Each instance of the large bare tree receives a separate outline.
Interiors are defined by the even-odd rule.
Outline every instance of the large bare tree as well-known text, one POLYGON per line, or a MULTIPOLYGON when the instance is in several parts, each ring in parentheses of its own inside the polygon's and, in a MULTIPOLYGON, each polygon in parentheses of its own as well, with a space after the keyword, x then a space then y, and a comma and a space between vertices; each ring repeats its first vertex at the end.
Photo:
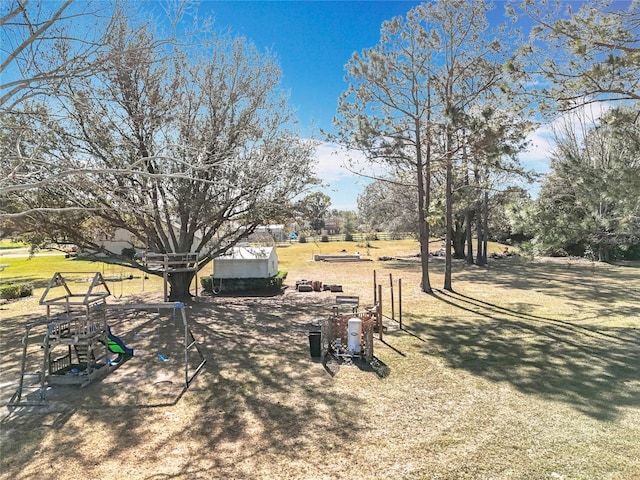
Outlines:
MULTIPOLYGON (((43 185, 78 173, 84 168, 75 162, 65 163, 61 157, 54 163, 38 156, 39 148, 28 148, 24 137, 29 137, 31 146, 45 139, 41 132, 33 130, 34 123, 28 117, 33 116, 39 118, 43 110, 36 105, 43 98, 50 102, 59 99, 66 94, 60 85, 95 75, 102 68, 108 55, 106 36, 122 18, 126 11, 132 12, 136 6, 117 0, 7 0, 4 4, 0 21, 0 49, 2 56, 0 67, 0 119, 2 123, 4 141, 14 143, 13 150, 22 152, 16 156, 5 148, 1 159, 0 195, 37 188, 43 185)), ((183 2, 176 2, 173 18, 177 20, 184 11, 183 2)), ((171 38, 160 38, 157 43, 169 42, 171 38)), ((0 214, 7 214, 5 201, 0 214)))
MULTIPOLYGON (((312 143, 296 137, 294 118, 279 87, 280 69, 270 56, 260 52, 245 38, 209 32, 182 45, 158 42, 152 30, 144 25, 133 28, 122 17, 105 36, 106 54, 100 70, 93 75, 60 82, 56 99, 32 105, 16 120, 29 125, 21 139, 2 146, 16 158, 32 151, 49 166, 74 164, 78 172, 61 177, 44 173, 37 188, 13 191, 6 199, 14 212, 20 212, 19 231, 49 236, 60 235, 86 249, 106 254, 118 261, 144 270, 148 267, 136 261, 127 251, 111 252, 97 239, 117 228, 130 232, 131 245, 159 253, 198 253, 198 269, 251 233, 260 224, 287 211, 293 198, 313 182, 312 143)), ((169 276, 172 298, 186 298, 194 272, 177 272, 169 276)))
POLYGON ((94 63, 103 48, 101 40, 102 34, 107 31, 113 13, 119 8, 115 1, 96 1, 76 2, 69 0, 60 1, 26 0, 7 0, 3 5, 0 26, 2 30, 0 48, 2 59, 0 66, 0 105, 5 113, 29 98, 43 94, 50 94, 50 85, 73 76, 84 76, 90 74, 95 67, 94 63))

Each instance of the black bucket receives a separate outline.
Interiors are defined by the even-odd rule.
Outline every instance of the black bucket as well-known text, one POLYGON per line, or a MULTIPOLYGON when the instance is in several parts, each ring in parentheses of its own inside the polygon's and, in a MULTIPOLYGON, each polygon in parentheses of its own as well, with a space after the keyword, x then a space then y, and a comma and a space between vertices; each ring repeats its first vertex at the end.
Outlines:
POLYGON ((311 357, 321 357, 321 331, 311 331, 308 333, 309 341, 310 353, 311 357))

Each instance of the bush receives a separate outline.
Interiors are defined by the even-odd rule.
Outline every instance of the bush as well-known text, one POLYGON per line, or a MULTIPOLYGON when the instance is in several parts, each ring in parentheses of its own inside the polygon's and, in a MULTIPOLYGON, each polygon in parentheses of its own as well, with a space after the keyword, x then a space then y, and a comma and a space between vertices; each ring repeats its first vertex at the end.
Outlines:
POLYGON ((18 284, 13 284, 5 285, 0 287, 0 298, 7 299, 7 300, 26 297, 33 295, 33 289, 32 285, 23 283, 18 284))
POLYGON ((287 272, 279 271, 277 275, 267 278, 248 278, 222 279, 216 279, 212 276, 202 277, 201 283, 204 290, 209 293, 214 293, 214 288, 217 295, 221 293, 228 294, 254 292, 272 294, 279 293, 287 276, 287 272))
POLYGON ((612 256, 617 260, 635 261, 640 260, 640 243, 636 243, 628 246, 620 246, 615 249, 612 256))

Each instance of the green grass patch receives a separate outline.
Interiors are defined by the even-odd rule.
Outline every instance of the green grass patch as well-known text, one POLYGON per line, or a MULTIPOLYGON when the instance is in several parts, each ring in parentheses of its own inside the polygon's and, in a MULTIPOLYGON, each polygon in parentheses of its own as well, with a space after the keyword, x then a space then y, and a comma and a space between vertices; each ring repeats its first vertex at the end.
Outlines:
POLYGON ((96 272, 101 273, 106 281, 111 292, 116 296, 120 296, 126 292, 132 294, 153 291, 162 292, 162 278, 157 276, 145 276, 143 272, 133 268, 96 261, 89 261, 74 257, 66 257, 64 253, 44 252, 30 258, 27 254, 19 257, 10 255, 0 256, 0 264, 7 265, 0 274, 0 285, 15 284, 30 284, 33 288, 33 295, 39 298, 50 280, 56 272, 60 272, 68 280, 79 285, 84 285, 86 281, 92 279, 96 272))
POLYGON ((119 273, 120 269, 128 275, 132 269, 124 267, 117 267, 99 262, 86 261, 71 257, 65 259, 65 254, 49 254, 30 257, 4 257, 0 259, 3 264, 8 265, 2 273, 1 279, 3 283, 8 282, 27 282, 32 284, 37 287, 44 287, 55 272, 64 272, 70 274, 75 277, 79 274, 99 272, 103 274, 119 273))
POLYGON ((4 240, 0 240, 0 250, 7 250, 23 248, 28 248, 28 245, 10 240, 11 239, 2 239, 4 240))

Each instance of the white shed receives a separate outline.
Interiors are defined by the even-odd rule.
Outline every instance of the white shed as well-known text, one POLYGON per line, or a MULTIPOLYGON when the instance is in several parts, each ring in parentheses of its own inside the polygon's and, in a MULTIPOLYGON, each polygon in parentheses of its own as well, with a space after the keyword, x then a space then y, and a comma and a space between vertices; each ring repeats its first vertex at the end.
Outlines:
POLYGON ((213 278, 218 279, 245 278, 268 278, 274 276, 278 273, 278 259, 275 247, 247 247, 235 247, 228 251, 225 255, 218 257, 213 260, 213 278))

